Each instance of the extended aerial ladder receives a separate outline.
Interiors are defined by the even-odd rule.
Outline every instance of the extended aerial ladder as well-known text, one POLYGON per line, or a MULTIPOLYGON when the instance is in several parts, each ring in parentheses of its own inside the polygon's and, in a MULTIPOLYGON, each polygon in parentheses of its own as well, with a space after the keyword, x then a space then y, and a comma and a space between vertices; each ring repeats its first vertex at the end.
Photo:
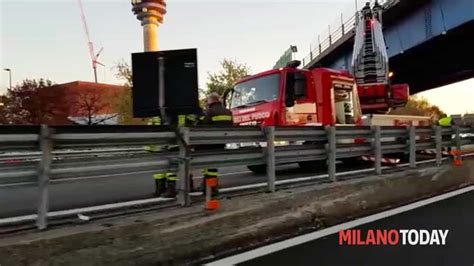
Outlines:
POLYGON ((380 113, 385 112, 391 108, 405 105, 408 97, 409 91, 408 84, 391 85, 390 79, 393 74, 389 69, 389 60, 383 34, 382 23, 382 18, 383 8, 376 0, 373 8, 368 2, 361 11, 356 14, 355 36, 354 47, 352 62, 352 73, 357 83, 361 106, 363 113, 380 113))

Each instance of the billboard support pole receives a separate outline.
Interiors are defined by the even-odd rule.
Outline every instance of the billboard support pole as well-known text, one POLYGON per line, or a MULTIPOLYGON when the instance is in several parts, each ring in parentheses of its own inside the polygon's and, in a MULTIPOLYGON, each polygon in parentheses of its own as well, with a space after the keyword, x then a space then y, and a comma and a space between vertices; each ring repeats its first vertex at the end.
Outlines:
POLYGON ((166 98, 165 89, 165 60, 163 57, 159 57, 158 60, 158 70, 159 82, 158 86, 159 92, 159 107, 161 119, 163 123, 163 125, 170 125, 170 121, 168 116, 167 115, 165 105, 165 96, 166 98))

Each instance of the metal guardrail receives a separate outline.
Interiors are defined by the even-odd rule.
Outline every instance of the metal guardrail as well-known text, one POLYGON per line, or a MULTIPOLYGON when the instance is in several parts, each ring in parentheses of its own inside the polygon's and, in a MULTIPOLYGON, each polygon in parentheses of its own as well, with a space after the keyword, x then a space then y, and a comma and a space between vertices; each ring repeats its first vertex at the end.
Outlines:
MULTIPOLYGON (((145 154, 143 147, 128 147, 130 148, 94 149, 82 149, 60 150, 53 151, 53 160, 60 160, 72 158, 79 159, 81 158, 86 159, 96 157, 103 157, 101 158, 119 156, 136 155, 145 154)), ((11 164, 20 163, 25 163, 27 162, 34 163, 38 162, 41 158, 41 152, 37 151, 31 151, 29 152, 16 152, 0 153, 0 167, 11 164)))
POLYGON ((191 169, 212 167, 217 168, 233 166, 266 165, 267 173, 267 183, 266 190, 272 192, 276 189, 275 165, 285 163, 326 161, 328 169, 328 176, 331 181, 337 181, 336 160, 369 155, 374 158, 374 168, 377 175, 382 173, 382 159, 384 154, 403 153, 408 155, 411 167, 416 167, 416 152, 425 149, 435 149, 437 165, 442 163, 442 149, 449 146, 460 150, 463 145, 474 144, 474 138, 461 138, 461 134, 474 134, 474 127, 378 127, 350 127, 346 126, 330 127, 268 127, 263 130, 257 127, 181 128, 178 133, 162 127, 115 127, 93 128, 88 127, 64 128, 42 126, 23 131, 16 135, 0 126, 0 150, 14 150, 16 155, 27 147, 29 153, 40 156, 38 161, 28 167, 0 166, 0 185, 22 183, 38 183, 40 193, 38 204, 37 227, 44 230, 47 226, 50 181, 77 175, 93 175, 104 171, 110 174, 133 170, 164 172, 172 171, 178 173, 179 180, 177 201, 180 205, 187 206, 191 204, 189 178, 191 169), (131 151, 136 152, 137 145, 169 145, 173 145, 175 151, 166 151, 137 156, 111 156, 97 162, 79 160, 75 161, 74 156, 63 160, 53 160, 54 156, 70 154, 72 148, 114 147, 119 150, 123 147, 135 146, 131 151), (236 150, 222 149, 225 143, 256 143, 257 145, 236 150), (275 146, 275 142, 287 141, 296 145, 284 146, 275 146), (34 130, 38 130, 37 134, 33 134, 34 130), (36 147, 36 152, 31 150, 36 147))

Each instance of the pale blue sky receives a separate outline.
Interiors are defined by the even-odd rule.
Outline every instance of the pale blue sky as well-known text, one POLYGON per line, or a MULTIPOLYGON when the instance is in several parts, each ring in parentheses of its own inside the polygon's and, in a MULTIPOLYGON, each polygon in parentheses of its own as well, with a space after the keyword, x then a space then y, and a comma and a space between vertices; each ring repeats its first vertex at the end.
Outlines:
MULTIPOLYGON (((339 19, 342 11, 348 14, 354 10, 354 0, 321 1, 315 0, 291 0, 265 1, 253 0, 227 1, 169 0, 165 22, 159 29, 159 41, 160 49, 198 48, 200 83, 204 87, 208 71, 216 71, 222 58, 229 57, 248 64, 254 72, 264 71, 272 67, 277 59, 290 44, 297 44, 301 52, 298 57, 306 56, 311 41, 330 24, 339 19)), ((57 0, 53 1, 33 0, 0 0, 0 34, 1 38, 0 63, 1 68, 10 67, 13 71, 13 84, 25 78, 48 78, 58 83, 80 80, 92 81, 93 77, 83 29, 76 0, 57 0)), ((97 49, 104 46, 104 52, 100 60, 106 67, 99 67, 99 81, 107 83, 120 83, 114 76, 114 72, 111 68, 116 62, 122 59, 130 62, 130 53, 142 51, 142 31, 139 23, 130 11, 131 7, 129 0, 83 0, 92 39, 97 49)), ((440 89, 426 92, 421 94, 450 114, 474 110, 474 79, 440 89)), ((1 71, 0 93, 3 93, 8 85, 8 73, 1 71)))

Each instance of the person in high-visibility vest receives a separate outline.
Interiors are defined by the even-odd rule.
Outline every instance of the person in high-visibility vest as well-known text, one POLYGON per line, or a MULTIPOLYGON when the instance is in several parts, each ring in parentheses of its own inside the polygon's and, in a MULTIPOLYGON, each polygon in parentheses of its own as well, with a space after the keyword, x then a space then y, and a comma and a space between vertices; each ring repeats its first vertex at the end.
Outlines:
POLYGON ((438 124, 441 126, 446 126, 444 127, 451 126, 453 125, 453 120, 451 116, 446 116, 442 118, 438 121, 438 124))
MULTIPOLYGON (((177 194, 176 187, 176 183, 178 180, 177 174, 173 172, 154 173, 153 176, 155 183, 155 196, 158 197, 171 198, 175 198, 177 194)), ((196 125, 199 120, 197 115, 193 114, 187 115, 178 115, 177 121, 173 121, 177 127, 190 126, 196 125)), ((149 152, 161 152, 165 150, 170 151, 176 151, 179 147, 175 145, 167 146, 147 145, 149 146, 145 146, 145 150, 149 152)), ((149 119, 148 125, 155 126, 161 125, 161 119, 158 117, 154 117, 149 119)))
MULTIPOLYGON (((205 114, 204 118, 200 124, 206 125, 219 126, 219 125, 226 126, 233 125, 233 121, 232 112, 223 105, 220 95, 216 93, 211 93, 207 98, 207 103, 208 107, 205 114)), ((207 179, 214 178, 218 178, 218 169, 214 168, 209 168, 202 171, 204 177, 203 182, 203 190, 205 187, 204 183, 207 179)), ((196 147, 196 149, 205 150, 210 150, 215 149, 222 150, 225 148, 225 144, 218 144, 214 145, 200 145, 196 147)), ((218 186, 212 188, 212 193, 215 197, 218 193, 218 186)))
MULTIPOLYGON (((439 126, 444 127, 448 127, 454 125, 452 117, 448 116, 444 116, 443 118, 439 119, 438 124, 439 126)), ((448 141, 452 141, 452 136, 450 135, 442 135, 442 141, 444 142, 448 141)), ((447 151, 450 152, 451 152, 452 149, 450 145, 448 148, 447 146, 447 151)))
MULTIPOLYGON (((168 177, 173 178, 174 173, 157 173, 152 175, 155 182, 155 196, 159 197, 165 193, 167 186, 167 181, 168 177)), ((144 147, 145 151, 150 152, 161 152, 167 147, 155 145, 148 145, 144 147)), ((153 117, 149 119, 147 124, 150 126, 160 126, 161 124, 161 118, 159 117, 153 117)))
MULTIPOLYGON (((157 126, 161 125, 161 118, 159 117, 151 117, 153 118, 149 118, 148 121, 147 125, 152 126, 157 126)), ((144 147, 145 151, 152 152, 158 152, 162 151, 162 148, 160 146, 154 145, 148 145, 144 147)))

